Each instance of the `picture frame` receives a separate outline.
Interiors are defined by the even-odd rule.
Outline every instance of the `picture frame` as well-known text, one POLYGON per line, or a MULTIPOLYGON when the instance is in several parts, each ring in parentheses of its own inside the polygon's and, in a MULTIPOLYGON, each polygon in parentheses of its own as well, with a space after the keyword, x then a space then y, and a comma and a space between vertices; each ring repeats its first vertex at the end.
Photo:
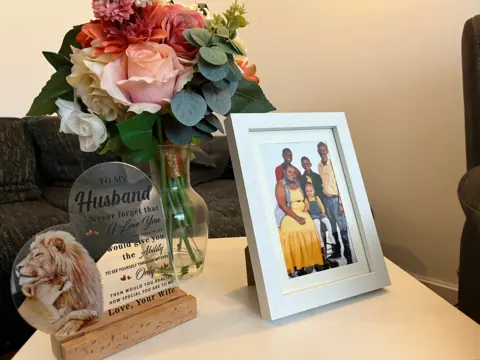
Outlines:
POLYGON ((233 114, 225 120, 229 145, 261 311, 263 319, 274 320, 385 287, 391 285, 346 118, 344 113, 271 113, 267 114, 233 114), (330 221, 330 231, 326 230, 330 221))

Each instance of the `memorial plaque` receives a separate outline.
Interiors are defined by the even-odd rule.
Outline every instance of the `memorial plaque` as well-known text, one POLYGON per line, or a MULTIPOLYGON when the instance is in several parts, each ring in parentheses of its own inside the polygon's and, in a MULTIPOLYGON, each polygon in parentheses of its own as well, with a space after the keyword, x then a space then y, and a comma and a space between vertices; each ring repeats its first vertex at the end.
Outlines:
POLYGON ((80 176, 72 187, 69 200, 70 223, 44 230, 28 241, 15 260, 11 281, 14 302, 25 320, 34 327, 63 339, 73 336, 100 321, 104 326, 141 311, 139 307, 151 302, 158 305, 166 297, 178 291, 178 283, 173 271, 169 273, 171 258, 165 230, 165 220, 159 192, 148 177, 135 167, 122 163, 105 163, 93 167, 80 176))

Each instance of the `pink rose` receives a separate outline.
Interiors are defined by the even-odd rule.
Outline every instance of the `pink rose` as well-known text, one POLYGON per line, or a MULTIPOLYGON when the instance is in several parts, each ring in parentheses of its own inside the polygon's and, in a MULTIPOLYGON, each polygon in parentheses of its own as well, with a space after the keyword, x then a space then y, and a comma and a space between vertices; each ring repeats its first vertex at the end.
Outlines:
POLYGON ((172 47, 180 58, 188 60, 193 60, 197 55, 199 48, 190 44, 183 35, 183 31, 192 28, 204 28, 205 24, 205 20, 203 15, 197 11, 188 9, 181 5, 176 4, 161 7, 152 14, 157 25, 161 26, 161 28, 167 31, 166 45, 167 44, 172 47))
POLYGON ((144 111, 153 113, 158 112, 165 105, 169 103, 176 92, 180 91, 183 87, 193 76, 193 67, 185 67, 180 63, 174 50, 169 45, 154 43, 130 44, 124 55, 106 65, 101 76, 101 88, 114 98, 116 102, 130 107, 129 111, 139 114, 144 111))

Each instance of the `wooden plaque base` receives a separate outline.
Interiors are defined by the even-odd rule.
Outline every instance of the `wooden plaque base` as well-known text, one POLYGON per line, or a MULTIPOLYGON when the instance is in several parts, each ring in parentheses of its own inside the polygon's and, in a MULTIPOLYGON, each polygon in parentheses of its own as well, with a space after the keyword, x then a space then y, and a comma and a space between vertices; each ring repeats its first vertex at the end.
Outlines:
POLYGON ((67 339, 62 339, 55 336, 51 336, 53 353, 60 360, 99 360, 116 353, 187 321, 193 319, 197 316, 197 305, 195 297, 188 295, 180 289, 174 289, 166 295, 160 293, 148 296, 140 300, 127 304, 116 309, 107 311, 101 320, 85 327, 76 335, 67 339))

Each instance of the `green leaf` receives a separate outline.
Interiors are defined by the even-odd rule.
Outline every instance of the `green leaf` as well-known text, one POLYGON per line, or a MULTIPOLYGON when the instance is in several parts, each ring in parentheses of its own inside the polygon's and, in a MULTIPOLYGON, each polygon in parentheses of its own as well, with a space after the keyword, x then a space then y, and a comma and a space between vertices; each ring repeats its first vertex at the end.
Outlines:
POLYGON ((191 30, 193 29, 186 29, 188 30, 184 30, 183 33, 182 33, 186 40, 192 45, 197 47, 201 47, 200 46, 193 38, 191 34, 191 30))
POLYGON ((228 74, 230 70, 228 63, 218 66, 212 65, 200 58, 198 61, 198 67, 202 75, 207 79, 211 81, 218 81, 224 79, 228 74))
POLYGON ((165 119, 163 123, 164 128, 166 137, 174 144, 181 145, 185 145, 191 143, 194 137, 201 139, 206 139, 210 138, 209 134, 201 131, 193 126, 186 126, 181 123, 173 118, 165 119))
POLYGON ((238 81, 242 80, 243 78, 242 72, 241 71, 237 64, 236 65, 235 61, 230 61, 229 64, 229 73, 226 77, 227 80, 231 82, 238 81))
POLYGON ((187 126, 192 126, 197 124, 204 116, 207 110, 207 104, 203 98, 203 97, 191 91, 186 90, 182 90, 174 95, 171 105, 172 111, 178 121, 187 126))
POLYGON ((246 56, 246 49, 244 47, 238 40, 234 39, 235 40, 231 40, 230 42, 235 49, 240 53, 240 55, 246 56))
POLYGON ((238 22, 239 26, 239 27, 243 28, 247 26, 248 24, 247 20, 243 16, 239 15, 235 17, 235 20, 238 22))
POLYGON ((145 145, 143 149, 131 152, 129 155, 132 161, 136 163, 141 163, 146 162, 154 158, 156 152, 157 146, 157 141, 156 139, 152 137, 152 141, 145 145))
POLYGON ((195 127, 200 130, 207 133, 213 133, 217 131, 216 127, 212 125, 207 121, 204 119, 201 120, 195 127))
POLYGON ((241 55, 240 52, 237 51, 230 42, 225 42, 219 41, 221 42, 216 43, 216 47, 217 47, 222 51, 229 54, 236 55, 241 55))
POLYGON ((215 33, 221 37, 225 38, 229 38, 230 34, 230 32, 225 26, 221 25, 217 27, 217 32, 215 33))
POLYGON ((43 51, 45 52, 42 52, 47 61, 57 70, 62 67, 72 67, 72 64, 69 59, 65 56, 61 54, 57 54, 52 52, 43 51))
POLYGON ((103 145, 103 146, 98 152, 100 155, 104 155, 105 154, 111 150, 112 139, 110 137, 103 145))
POLYGON ((237 81, 233 81, 235 82, 230 82, 229 85, 228 89, 230 96, 233 96, 236 92, 239 85, 239 82, 237 81))
POLYGON ((192 28, 194 29, 190 29, 190 34, 194 41, 200 46, 209 46, 210 41, 212 37, 212 35, 209 30, 201 28, 192 28))
POLYGON ((209 114, 205 117, 204 121, 208 122, 209 124, 213 126, 219 131, 224 134, 225 134, 225 131, 222 124, 218 118, 213 114, 209 114))
POLYGON ((228 89, 230 85, 230 82, 228 80, 224 79, 217 81, 213 81, 212 83, 216 88, 221 89, 228 89))
POLYGON ((158 114, 154 114, 146 112, 135 116, 123 122, 117 124, 120 136, 125 146, 132 150, 143 150, 148 147, 154 142, 153 131, 153 127, 158 118, 158 114))
POLYGON ((227 58, 226 54, 217 47, 207 48, 209 47, 201 47, 200 50, 200 54, 201 58, 211 64, 216 65, 222 65, 226 63, 228 59, 227 58))
POLYGON ((210 83, 206 83, 202 88, 202 92, 207 103, 210 108, 214 111, 218 113, 223 115, 227 114, 230 110, 232 104, 231 101, 231 97, 228 89, 221 89, 217 88, 210 83))
POLYGON ((79 43, 76 40, 77 35, 79 34, 82 28, 85 24, 81 24, 83 25, 78 25, 73 27, 64 37, 61 47, 58 53, 63 55, 66 57, 70 57, 68 56, 72 53, 71 46, 73 46, 79 48, 81 47, 79 43))
POLYGON ((240 21, 236 18, 233 18, 228 24, 228 28, 233 31, 241 27, 240 21))
POLYGON ((230 111, 232 113, 263 113, 273 111, 277 109, 268 101, 259 85, 246 79, 242 79, 239 83, 238 89, 232 99, 232 107, 230 111))
POLYGON ((70 73, 72 69, 65 67, 59 69, 56 73, 54 73, 46 84, 42 89, 40 93, 34 100, 26 116, 40 116, 53 114, 57 109, 55 102, 59 96, 63 98, 63 95, 67 94, 69 89, 71 89, 70 85, 66 82, 66 78, 70 73))

